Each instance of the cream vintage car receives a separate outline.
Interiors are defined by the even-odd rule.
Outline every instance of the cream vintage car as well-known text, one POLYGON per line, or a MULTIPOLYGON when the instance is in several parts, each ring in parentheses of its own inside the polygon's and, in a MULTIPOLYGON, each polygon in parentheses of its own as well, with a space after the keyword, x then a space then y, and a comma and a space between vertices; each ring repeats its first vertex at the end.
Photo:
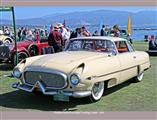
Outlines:
POLYGON ((25 59, 16 66, 13 71, 13 76, 21 80, 21 82, 12 84, 12 87, 15 88, 30 92, 39 91, 46 95, 53 95, 54 100, 62 100, 69 101, 69 96, 81 98, 82 97, 89 97, 92 102, 100 100, 103 95, 104 90, 128 80, 132 78, 136 81, 141 81, 143 77, 145 71, 150 67, 150 63, 148 54, 144 52, 136 51, 134 49, 128 41, 122 38, 112 37, 84 37, 80 38, 71 39, 63 52, 52 54, 38 56, 25 59))

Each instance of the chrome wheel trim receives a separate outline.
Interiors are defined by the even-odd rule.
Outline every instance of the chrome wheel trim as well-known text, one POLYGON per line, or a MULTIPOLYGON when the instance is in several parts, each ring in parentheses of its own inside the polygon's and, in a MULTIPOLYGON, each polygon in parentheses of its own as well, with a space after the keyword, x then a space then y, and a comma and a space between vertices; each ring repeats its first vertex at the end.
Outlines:
POLYGON ((104 82, 97 82, 99 83, 95 83, 92 89, 92 95, 93 99, 97 101, 98 100, 102 97, 104 90, 104 82))
POLYGON ((140 73, 137 77, 138 82, 139 81, 142 81, 144 74, 144 72, 140 73))
POLYGON ((4 43, 9 44, 11 43, 10 40, 6 39, 5 41, 4 39, 4 43))

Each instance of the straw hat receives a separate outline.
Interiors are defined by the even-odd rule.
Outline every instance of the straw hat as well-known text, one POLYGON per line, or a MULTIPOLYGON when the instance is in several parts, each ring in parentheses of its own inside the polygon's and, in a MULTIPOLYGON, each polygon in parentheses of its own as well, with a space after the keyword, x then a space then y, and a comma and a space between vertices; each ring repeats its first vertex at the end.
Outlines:
POLYGON ((63 27, 64 25, 61 23, 59 23, 57 24, 59 28, 63 27))
POLYGON ((54 25, 54 30, 59 30, 59 26, 58 25, 54 25))

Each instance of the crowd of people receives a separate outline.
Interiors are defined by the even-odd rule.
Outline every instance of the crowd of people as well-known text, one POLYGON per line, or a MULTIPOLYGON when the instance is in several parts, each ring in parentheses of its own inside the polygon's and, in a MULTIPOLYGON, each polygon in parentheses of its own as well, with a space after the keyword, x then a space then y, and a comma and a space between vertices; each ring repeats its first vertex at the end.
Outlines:
POLYGON ((0 31, 3 31, 3 34, 10 36, 12 35, 10 28, 7 26, 2 26, 2 30, 0 31))
MULTIPOLYGON (((64 47, 68 42, 71 38, 83 37, 94 36, 108 36, 108 35, 111 31, 112 30, 113 32, 113 36, 118 37, 120 36, 120 29, 118 25, 114 25, 112 29, 108 26, 107 25, 103 25, 99 33, 99 31, 95 31, 93 34, 84 26, 79 27, 74 30, 72 30, 68 27, 61 23, 56 23, 53 27, 51 26, 49 31, 45 29, 41 29, 37 28, 33 29, 29 29, 25 27, 18 28, 17 34, 18 38, 18 41, 27 40, 36 40, 38 35, 41 38, 47 38, 48 40, 48 44, 54 48, 54 52, 58 52, 62 51, 64 47)), ((4 27, 4 33, 7 35, 11 35, 11 33, 9 27, 4 27)))
MULTIPOLYGON (((58 24, 55 24, 53 29, 50 33, 48 38, 48 42, 49 46, 52 46, 53 47, 55 52, 60 52, 68 42, 71 38, 83 37, 94 36, 108 36, 108 35, 111 30, 111 28, 109 28, 109 26, 102 25, 102 30, 101 28, 100 35, 98 31, 95 31, 92 35, 91 32, 84 26, 77 28, 73 31, 72 31, 67 27, 60 23, 56 23, 58 24)), ((120 29, 118 25, 114 25, 113 28, 113 36, 118 37, 120 36, 120 29)))
POLYGON ((20 27, 22 28, 19 28, 17 35, 18 33, 18 40, 21 41, 27 39, 31 40, 35 40, 36 39, 36 35, 39 35, 41 37, 46 37, 44 38, 48 37, 49 34, 47 30, 41 29, 36 29, 38 28, 33 29, 29 29, 24 27, 20 27))

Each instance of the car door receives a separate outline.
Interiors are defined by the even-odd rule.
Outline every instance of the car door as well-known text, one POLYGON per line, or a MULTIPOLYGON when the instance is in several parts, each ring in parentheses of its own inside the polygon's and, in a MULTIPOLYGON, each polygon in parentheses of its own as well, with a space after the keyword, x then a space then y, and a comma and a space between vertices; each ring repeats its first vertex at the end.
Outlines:
POLYGON ((119 53, 118 55, 117 55, 120 62, 120 68, 119 73, 120 71, 120 76, 119 83, 123 82, 137 75, 137 57, 132 47, 129 43, 126 42, 128 41, 116 41, 115 44, 116 42, 117 49, 119 53))
MULTIPOLYGON (((110 82, 108 83, 108 87, 111 87, 117 84, 118 84, 119 78, 120 78, 120 74, 119 70, 120 66, 119 60, 117 56, 117 51, 115 47, 115 45, 112 41, 108 40, 98 40, 95 42, 96 50, 96 51, 100 52, 102 55, 103 56, 96 59, 96 60, 91 62, 90 64, 94 65, 94 69, 92 68, 88 68, 93 70, 90 73, 95 76, 97 76, 97 79, 95 79, 96 81, 101 80, 101 81, 104 80, 109 80, 110 78, 110 82)), ((93 67, 92 65, 91 67, 93 67)))

